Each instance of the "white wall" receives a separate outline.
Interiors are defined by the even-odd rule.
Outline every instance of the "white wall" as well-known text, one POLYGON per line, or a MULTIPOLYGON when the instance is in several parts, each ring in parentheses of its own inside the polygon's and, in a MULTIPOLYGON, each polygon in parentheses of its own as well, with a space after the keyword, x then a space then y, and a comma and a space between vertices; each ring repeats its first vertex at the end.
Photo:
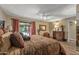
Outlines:
POLYGON ((4 13, 0 7, 0 20, 6 20, 5 14, 4 13))
POLYGON ((76 47, 76 25, 74 20, 69 20, 68 25, 68 40, 67 40, 70 44, 71 42, 71 44, 75 49, 76 47), (71 23, 72 21, 72 25, 71 23))
POLYGON ((12 30, 12 21, 10 17, 6 15, 5 26, 6 29, 8 25, 9 28, 7 29, 12 30))
POLYGON ((68 41, 72 46, 76 48, 76 27, 75 20, 76 22, 76 17, 72 17, 64 19, 65 31, 65 35, 67 39, 67 43, 68 41))
POLYGON ((63 21, 62 19, 62 22, 64 26, 65 38, 67 41, 68 37, 68 20, 64 19, 63 21))
POLYGON ((38 34, 37 30, 39 29, 39 25, 46 25, 46 31, 40 31, 40 35, 41 35, 45 32, 49 32, 49 23, 47 22, 36 21, 36 34, 38 34))
POLYGON ((5 22, 5 29, 8 25, 10 30, 11 28, 12 30, 12 22, 9 16, 5 14, 3 10, 0 8, 0 20, 4 20, 5 22))
POLYGON ((69 20, 68 25, 68 41, 76 40, 76 25, 74 21, 75 20, 69 20), (72 21, 72 25, 71 23, 72 21))

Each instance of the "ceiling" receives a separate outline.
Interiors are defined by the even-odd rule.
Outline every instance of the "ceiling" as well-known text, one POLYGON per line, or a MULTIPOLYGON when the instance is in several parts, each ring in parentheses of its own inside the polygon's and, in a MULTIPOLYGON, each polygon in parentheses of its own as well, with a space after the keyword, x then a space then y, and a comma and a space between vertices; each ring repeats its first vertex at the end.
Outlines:
POLYGON ((5 5, 7 4, 4 4, 0 5, 1 9, 2 8, 6 14, 14 17, 18 17, 27 18, 31 18, 32 21, 32 19, 39 20, 52 21, 65 18, 71 17, 76 15, 76 5, 74 4, 9 4, 5 5))

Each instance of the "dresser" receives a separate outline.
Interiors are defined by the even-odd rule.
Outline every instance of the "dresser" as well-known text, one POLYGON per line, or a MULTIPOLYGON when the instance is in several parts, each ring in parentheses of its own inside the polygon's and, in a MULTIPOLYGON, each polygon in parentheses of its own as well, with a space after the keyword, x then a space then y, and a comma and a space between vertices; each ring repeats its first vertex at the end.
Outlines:
POLYGON ((64 41, 65 39, 65 32, 63 31, 53 31, 53 38, 60 41, 64 41))

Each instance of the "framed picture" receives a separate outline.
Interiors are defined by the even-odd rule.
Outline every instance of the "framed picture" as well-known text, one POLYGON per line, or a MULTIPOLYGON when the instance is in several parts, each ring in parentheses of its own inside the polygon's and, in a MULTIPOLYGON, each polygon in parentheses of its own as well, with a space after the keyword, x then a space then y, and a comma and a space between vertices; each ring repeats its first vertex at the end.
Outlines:
POLYGON ((46 31, 46 25, 39 25, 39 29, 42 31, 46 31))

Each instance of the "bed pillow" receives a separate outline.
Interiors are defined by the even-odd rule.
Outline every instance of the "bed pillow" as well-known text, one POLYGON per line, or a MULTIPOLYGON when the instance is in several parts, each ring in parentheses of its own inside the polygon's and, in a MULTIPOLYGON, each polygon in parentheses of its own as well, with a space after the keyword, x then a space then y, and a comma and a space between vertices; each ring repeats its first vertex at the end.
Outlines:
POLYGON ((24 33, 20 33, 23 38, 24 41, 29 41, 30 39, 30 37, 25 35, 22 34, 24 33))

